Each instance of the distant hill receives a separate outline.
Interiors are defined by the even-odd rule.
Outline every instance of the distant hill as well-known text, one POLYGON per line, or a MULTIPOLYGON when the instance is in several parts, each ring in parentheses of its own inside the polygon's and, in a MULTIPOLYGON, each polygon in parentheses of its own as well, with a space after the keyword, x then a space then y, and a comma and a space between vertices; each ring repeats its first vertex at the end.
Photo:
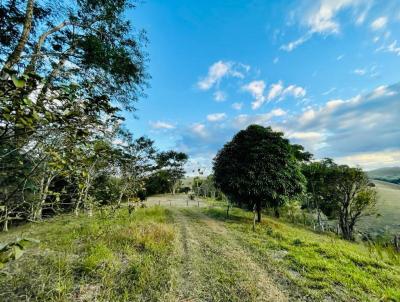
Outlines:
POLYGON ((390 167, 386 168, 381 168, 373 170, 367 172, 369 177, 372 179, 380 180, 397 184, 400 184, 400 167, 390 167))

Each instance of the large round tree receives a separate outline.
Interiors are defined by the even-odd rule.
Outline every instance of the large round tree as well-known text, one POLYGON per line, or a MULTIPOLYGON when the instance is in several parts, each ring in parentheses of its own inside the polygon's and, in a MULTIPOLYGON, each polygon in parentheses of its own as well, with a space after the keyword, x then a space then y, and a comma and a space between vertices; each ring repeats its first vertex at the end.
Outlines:
POLYGON ((257 125, 250 125, 247 129, 239 132, 219 151, 214 159, 214 176, 217 187, 229 197, 231 201, 241 206, 245 205, 249 208, 255 207, 257 214, 257 220, 261 222, 261 210, 265 207, 274 207, 276 216, 279 216, 278 208, 286 199, 302 192, 304 181, 299 162, 310 159, 311 154, 303 151, 303 146, 290 144, 289 140, 284 138, 282 132, 275 132, 271 128, 257 125))

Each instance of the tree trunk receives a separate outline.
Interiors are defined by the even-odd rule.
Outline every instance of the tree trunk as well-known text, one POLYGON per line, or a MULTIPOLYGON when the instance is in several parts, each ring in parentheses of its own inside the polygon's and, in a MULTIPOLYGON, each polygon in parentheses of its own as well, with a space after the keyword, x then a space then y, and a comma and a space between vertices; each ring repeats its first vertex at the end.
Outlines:
POLYGON ((259 222, 260 224, 261 220, 261 204, 258 200, 255 204, 257 216, 257 222, 259 222))
POLYGON ((13 52, 8 56, 7 60, 3 66, 3 70, 6 69, 12 69, 14 65, 18 62, 26 44, 29 38, 30 32, 32 27, 32 23, 34 6, 34 0, 28 0, 27 3, 25 16, 22 33, 20 38, 13 52))
POLYGON ((256 220, 257 219, 256 216, 257 218, 256 211, 256 204, 254 204, 253 209, 253 232, 255 232, 256 220))
POLYGON ((280 214, 279 209, 280 208, 276 207, 274 209, 274 215, 276 218, 280 218, 280 214))
POLYGON ((124 193, 122 192, 121 191, 117 202, 117 208, 121 208, 120 207, 122 201, 122 198, 124 193))
POLYGON ((3 224, 3 231, 6 232, 8 231, 8 209, 6 205, 4 212, 5 212, 5 216, 4 216, 5 218, 3 224))
POLYGON ((229 216, 230 205, 229 202, 227 206, 226 217, 228 220, 229 216))
POLYGON ((36 64, 41 53, 41 48, 43 45, 48 36, 60 30, 71 23, 64 21, 63 22, 44 33, 39 37, 38 41, 35 45, 34 50, 31 57, 31 60, 24 72, 26 74, 30 72, 35 72, 36 70, 36 64))
POLYGON ((54 79, 58 74, 64 65, 67 60, 69 56, 69 51, 62 56, 60 58, 58 63, 47 77, 45 80, 44 84, 38 95, 37 99, 37 103, 38 105, 42 105, 47 93, 52 86, 53 81, 54 79))
POLYGON ((32 218, 34 221, 38 221, 42 219, 42 213, 43 207, 46 202, 46 200, 48 196, 49 191, 49 187, 54 177, 50 175, 45 182, 44 176, 41 181, 40 197, 39 202, 34 209, 34 213, 32 213, 32 218))

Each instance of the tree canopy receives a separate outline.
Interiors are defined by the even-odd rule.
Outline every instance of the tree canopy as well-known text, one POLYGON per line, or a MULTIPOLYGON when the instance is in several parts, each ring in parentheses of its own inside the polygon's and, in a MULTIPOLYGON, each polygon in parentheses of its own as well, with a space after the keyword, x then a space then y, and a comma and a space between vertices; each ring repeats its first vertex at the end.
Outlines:
POLYGON ((234 202, 238 204, 256 208, 258 215, 258 221, 261 221, 261 209, 265 207, 274 207, 277 215, 279 215, 278 207, 284 203, 286 198, 293 196, 302 192, 304 187, 305 180, 300 168, 300 162, 310 158, 310 154, 304 151, 301 146, 291 144, 288 139, 285 139, 282 132, 273 131, 270 127, 265 127, 257 125, 250 125, 248 128, 237 133, 230 142, 226 143, 223 148, 219 151, 214 159, 213 168, 215 181, 218 188, 234 202))

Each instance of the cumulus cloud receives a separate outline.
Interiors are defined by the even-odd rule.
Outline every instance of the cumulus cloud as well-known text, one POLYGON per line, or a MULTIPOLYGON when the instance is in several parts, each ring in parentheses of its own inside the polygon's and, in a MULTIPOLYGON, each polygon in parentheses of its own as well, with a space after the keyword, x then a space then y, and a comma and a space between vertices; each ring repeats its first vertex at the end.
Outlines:
POLYGON ((359 95, 345 99, 331 99, 322 105, 309 108, 303 112, 296 113, 277 108, 268 112, 259 114, 240 114, 231 118, 226 117, 223 124, 217 123, 211 123, 206 126, 202 124, 194 124, 189 128, 182 130, 182 138, 179 145, 188 147, 189 154, 195 156, 202 154, 215 154, 237 131, 245 128, 251 124, 259 124, 265 126, 271 126, 275 130, 283 131, 292 142, 301 144, 317 158, 331 157, 339 162, 354 165, 360 165, 365 168, 371 168, 397 165, 400 161, 400 133, 398 125, 400 118, 400 83, 389 86, 383 85, 377 87, 367 94, 359 95))
POLYGON ((161 121, 157 121, 153 122, 150 122, 150 126, 154 129, 159 129, 157 130, 164 129, 173 129, 176 127, 172 124, 167 122, 161 121))
POLYGON ((275 117, 281 117, 287 114, 283 109, 279 108, 278 108, 269 112, 262 114, 253 115, 241 114, 235 117, 232 124, 234 128, 236 128, 241 129, 246 127, 251 124, 257 124, 265 126, 266 125, 275 117))
POLYGON ((265 82, 261 80, 262 81, 254 81, 242 87, 246 91, 250 92, 254 99, 252 103, 252 109, 257 109, 261 107, 265 102, 275 100, 277 99, 280 100, 284 99, 287 96, 291 96, 295 98, 300 98, 306 96, 306 90, 302 87, 295 85, 290 85, 285 88, 282 81, 279 81, 270 85, 267 95, 264 95, 265 90, 266 86, 265 82))
POLYGON ((242 102, 238 103, 240 102, 236 102, 232 104, 232 108, 239 111, 240 110, 242 109, 243 105, 243 103, 242 102))
POLYGON ((207 120, 211 122, 216 122, 224 120, 226 118, 226 114, 224 113, 213 113, 215 114, 211 114, 207 115, 207 120))
POLYGON ((259 108, 264 102, 265 100, 264 91, 266 86, 264 81, 260 80, 258 81, 253 81, 243 87, 243 90, 250 92, 250 93, 253 97, 255 99, 252 104, 252 108, 255 109, 259 108))
POLYGON ((280 81, 276 83, 270 85, 270 88, 267 97, 268 101, 270 101, 276 98, 281 95, 284 89, 282 82, 283 81, 280 81))
POLYGON ((196 135, 204 138, 208 136, 205 125, 200 123, 194 123, 190 128, 191 132, 196 135))
POLYGON ((202 90, 208 90, 214 86, 214 85, 218 85, 222 78, 229 76, 239 78, 244 78, 244 73, 249 71, 250 67, 247 65, 241 63, 218 61, 213 64, 209 67, 208 74, 197 82, 197 87, 202 90))
POLYGON ((386 16, 383 16, 376 19, 372 22, 370 26, 372 30, 376 31, 382 29, 386 26, 388 19, 386 16))
POLYGON ((306 90, 302 87, 294 85, 290 85, 290 86, 283 90, 282 95, 284 96, 289 95, 294 97, 295 98, 300 98, 305 97, 306 93, 306 90))
POLYGON ((214 98, 214 100, 218 102, 222 102, 226 100, 226 94, 222 91, 219 90, 217 91, 213 94, 214 98))

